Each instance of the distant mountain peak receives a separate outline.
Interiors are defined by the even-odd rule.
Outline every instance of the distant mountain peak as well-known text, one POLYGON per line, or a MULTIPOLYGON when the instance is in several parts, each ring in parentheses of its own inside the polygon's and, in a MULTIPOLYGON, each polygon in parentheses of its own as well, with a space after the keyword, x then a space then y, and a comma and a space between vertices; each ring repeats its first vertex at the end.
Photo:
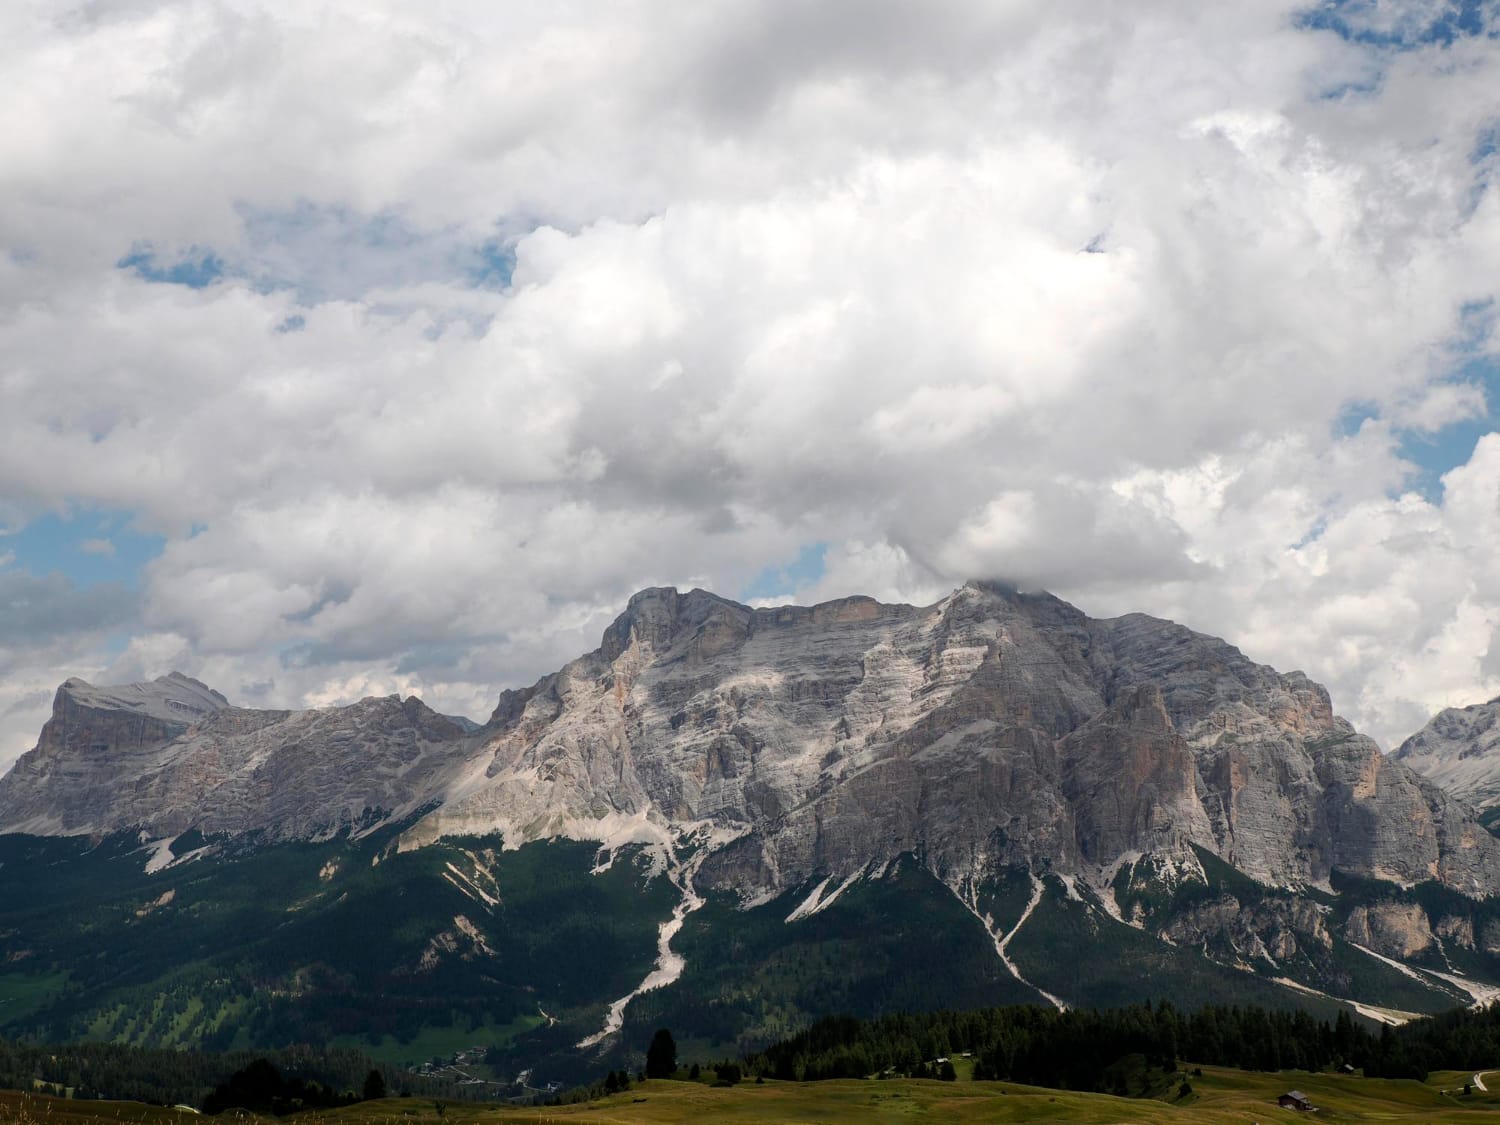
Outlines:
POLYGON ((1479 808, 1500 807, 1500 697, 1485 702, 1442 710, 1421 730, 1403 742, 1393 753, 1393 757, 1479 808))
POLYGON ((113 685, 96 685, 77 677, 67 679, 59 688, 58 696, 65 696, 79 706, 105 710, 120 710, 147 715, 167 721, 189 723, 195 718, 229 706, 228 698, 203 683, 176 670, 150 681, 113 685))

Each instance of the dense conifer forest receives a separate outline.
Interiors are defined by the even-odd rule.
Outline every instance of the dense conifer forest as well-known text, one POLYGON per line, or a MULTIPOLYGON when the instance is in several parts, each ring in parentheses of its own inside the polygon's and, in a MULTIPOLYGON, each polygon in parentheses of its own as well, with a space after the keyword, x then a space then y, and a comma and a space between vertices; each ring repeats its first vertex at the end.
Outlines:
POLYGON ((1494 1067, 1500 1058, 1500 1005, 1480 1010, 1457 1010, 1373 1033, 1343 1012, 1331 1023, 1302 1012, 1274 1011, 1252 1006, 1207 1006, 1189 1015, 1164 1002, 1104 1010, 1057 1010, 1031 1006, 892 1015, 871 1021, 832 1017, 745 1060, 750 1072, 787 1080, 846 1078, 882 1073, 927 1076, 936 1060, 968 1052, 974 1058, 974 1077, 1074 1090, 1111 1092, 1111 1067, 1126 1056, 1141 1055, 1148 1066, 1172 1071, 1182 1062, 1264 1071, 1288 1069, 1317 1070, 1348 1065, 1371 1077, 1423 1079, 1432 1070, 1494 1067))

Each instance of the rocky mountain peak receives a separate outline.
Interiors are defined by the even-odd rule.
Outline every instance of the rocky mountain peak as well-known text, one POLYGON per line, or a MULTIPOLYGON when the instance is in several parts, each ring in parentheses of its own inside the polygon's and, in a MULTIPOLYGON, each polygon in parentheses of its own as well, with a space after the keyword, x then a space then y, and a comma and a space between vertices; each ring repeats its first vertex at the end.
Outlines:
POLYGON ((1433 717, 1427 725, 1400 745, 1391 756, 1436 783, 1456 793, 1480 808, 1500 807, 1500 697, 1484 703, 1445 709, 1433 717))
POLYGON ((58 688, 57 699, 70 701, 75 706, 100 710, 117 710, 170 721, 190 722, 196 718, 230 705, 226 697, 205 684, 178 671, 173 671, 150 682, 101 687, 75 677, 67 680, 58 688))
POLYGON ((612 662, 634 645, 653 655, 670 652, 682 636, 711 630, 725 640, 748 635, 748 624, 753 612, 747 607, 697 588, 682 594, 673 586, 644 589, 631 597, 625 610, 606 631, 599 651, 605 660, 612 662))
POLYGON ((1141 614, 1098 622, 1051 595, 973 581, 931 607, 892 606, 857 597, 819 605, 752 609, 701 591, 643 590, 608 632, 600 649, 522 691, 505 693, 481 741, 485 781, 452 794, 411 836, 417 842, 453 832, 499 829, 516 842, 556 832, 591 839, 670 837, 676 825, 712 822, 736 839, 703 861, 703 879, 753 897, 820 875, 841 875, 904 853, 922 854, 935 871, 978 871, 997 865, 1037 863, 1098 878, 1123 854, 1166 849, 1190 860, 1194 845, 1218 853, 1260 880, 1286 885, 1325 884, 1332 868, 1410 883, 1435 876, 1470 893, 1500 884, 1497 845, 1451 799, 1383 761, 1376 747, 1333 714, 1327 692, 1300 673, 1281 675, 1220 640, 1141 614))
POLYGON ((395 809, 408 810, 431 798, 441 766, 459 763, 467 729, 413 697, 371 697, 345 707, 292 712, 235 708, 222 694, 179 672, 149 682, 100 687, 75 678, 62 684, 38 742, 0 781, 0 831, 53 835, 96 834, 133 828, 169 836, 195 827, 206 832, 263 833, 269 838, 315 836, 375 819, 395 809))
POLYGON ((1080 610, 1046 590, 1030 590, 1002 580, 984 579, 971 579, 952 593, 944 602, 956 600, 982 601, 992 604, 1003 603, 1036 617, 1053 617, 1060 620, 1079 621, 1087 620, 1086 615, 1080 610))
POLYGON ((102 687, 74 677, 62 683, 55 695, 52 716, 43 728, 36 753, 45 758, 72 754, 127 753, 174 738, 202 719, 230 705, 225 697, 202 683, 177 671, 149 682, 102 687))

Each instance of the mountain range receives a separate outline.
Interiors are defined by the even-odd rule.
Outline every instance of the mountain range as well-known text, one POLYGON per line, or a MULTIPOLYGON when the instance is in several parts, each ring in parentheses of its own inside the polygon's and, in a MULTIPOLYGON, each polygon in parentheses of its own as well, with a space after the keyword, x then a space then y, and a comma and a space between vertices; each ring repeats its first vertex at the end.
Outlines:
POLYGON ((1054 597, 976 581, 927 608, 850 598, 811 607, 750 608, 700 590, 648 589, 636 595, 592 651, 524 689, 505 691, 482 726, 394 697, 311 711, 249 711, 182 674, 120 688, 65 682, 37 744, 0 782, 0 896, 28 905, 0 916, 0 1030, 225 1046, 344 1036, 403 1059, 467 1038, 489 1046, 494 1076, 546 1066, 560 1074, 601 1053, 629 1055, 665 1020, 689 1043, 756 1046, 825 1012, 1022 1001, 1067 1005, 1239 999, 1389 1020, 1500 996, 1500 845, 1484 818, 1500 800, 1500 768, 1489 770, 1496 703, 1443 715, 1390 756, 1333 712, 1327 692, 1304 675, 1256 665, 1228 643, 1144 614, 1097 621, 1054 597), (87 911, 90 940, 71 934, 87 911))

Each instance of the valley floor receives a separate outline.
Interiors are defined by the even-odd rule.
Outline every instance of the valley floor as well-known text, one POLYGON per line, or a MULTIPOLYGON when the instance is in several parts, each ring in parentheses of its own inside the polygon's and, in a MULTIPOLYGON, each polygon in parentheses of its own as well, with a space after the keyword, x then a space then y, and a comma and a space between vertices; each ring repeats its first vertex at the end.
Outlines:
MULTIPOLYGON (((1119 1123, 1149 1122, 1262 1123, 1297 1119, 1302 1116, 1276 1107, 1277 1096, 1293 1088, 1304 1092, 1318 1109, 1315 1121, 1479 1122, 1500 1118, 1500 1071, 1491 1072, 1490 1091, 1461 1092, 1474 1075, 1452 1071, 1432 1075, 1426 1083, 1292 1072, 1269 1074, 1205 1067, 1201 1077, 1189 1077, 1194 1093, 1176 1102, 1129 1099, 986 1082, 884 1081, 743 1084, 732 1089, 685 1082, 645 1082, 622 1094, 582 1105, 520 1109, 448 1103, 439 1112, 432 1101, 390 1099, 296 1117, 329 1125, 660 1125, 715 1122, 755 1125, 795 1122, 908 1122, 913 1121, 1119 1123)), ((191 1111, 113 1102, 81 1102, 0 1090, 0 1125, 94 1125, 105 1121, 135 1125, 188 1125, 197 1118, 191 1111)), ((268 1125, 276 1120, 226 1116, 243 1125, 268 1125)))

